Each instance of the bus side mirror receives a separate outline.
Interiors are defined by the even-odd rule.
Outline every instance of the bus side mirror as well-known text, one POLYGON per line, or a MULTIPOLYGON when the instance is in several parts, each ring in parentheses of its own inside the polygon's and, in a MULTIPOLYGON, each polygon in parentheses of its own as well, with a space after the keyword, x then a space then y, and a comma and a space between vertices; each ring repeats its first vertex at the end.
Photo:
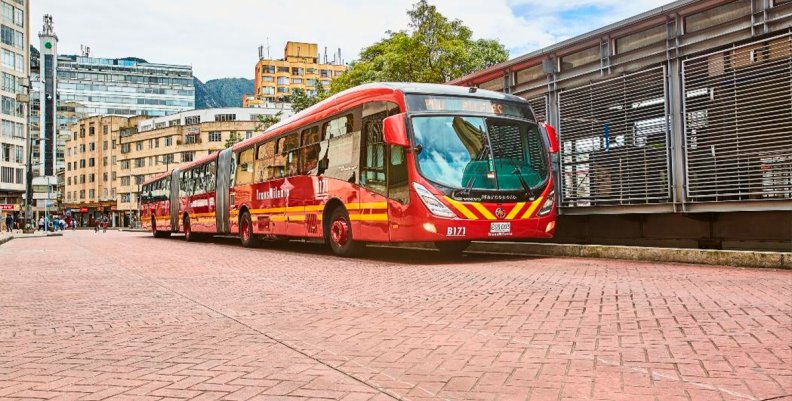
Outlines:
POLYGON ((409 146, 406 129, 406 113, 401 113, 385 118, 383 121, 383 139, 386 144, 405 147, 409 146))
POLYGON ((551 125, 546 123, 541 123, 548 138, 549 146, 549 153, 558 153, 559 149, 558 138, 557 134, 555 130, 551 125))

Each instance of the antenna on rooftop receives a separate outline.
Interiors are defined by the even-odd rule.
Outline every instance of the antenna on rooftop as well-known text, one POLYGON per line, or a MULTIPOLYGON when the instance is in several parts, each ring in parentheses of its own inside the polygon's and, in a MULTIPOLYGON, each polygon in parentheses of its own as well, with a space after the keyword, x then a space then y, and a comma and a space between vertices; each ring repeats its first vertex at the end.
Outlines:
POLYGON ((266 40, 267 58, 268 59, 270 59, 270 48, 269 37, 267 37, 266 40))

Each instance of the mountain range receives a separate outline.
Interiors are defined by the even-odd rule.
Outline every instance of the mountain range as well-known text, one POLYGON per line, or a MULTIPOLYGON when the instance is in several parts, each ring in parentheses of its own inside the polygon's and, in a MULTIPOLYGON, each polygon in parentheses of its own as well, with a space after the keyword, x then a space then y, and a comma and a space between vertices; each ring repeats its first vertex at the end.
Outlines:
POLYGON ((195 95, 195 109, 222 107, 242 107, 242 94, 254 94, 254 82, 252 79, 236 78, 228 78, 214 79, 204 82, 194 77, 195 95))

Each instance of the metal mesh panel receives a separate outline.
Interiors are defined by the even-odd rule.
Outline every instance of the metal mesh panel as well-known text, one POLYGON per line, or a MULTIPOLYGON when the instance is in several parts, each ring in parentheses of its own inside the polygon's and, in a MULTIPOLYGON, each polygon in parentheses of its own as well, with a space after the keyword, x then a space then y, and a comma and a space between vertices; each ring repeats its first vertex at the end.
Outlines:
POLYGON ((542 122, 546 121, 547 111, 547 96, 541 96, 539 97, 531 98, 527 99, 535 115, 537 122, 542 122))
POLYGON ((574 207, 662 203, 670 201, 668 162, 668 119, 665 103, 665 78, 664 67, 639 72, 565 91, 559 94, 559 101, 562 186, 562 206, 574 207))
POLYGON ((684 61, 683 65, 686 155, 687 163, 687 197, 694 201, 767 200, 792 198, 792 56, 792 36, 783 36, 684 61))

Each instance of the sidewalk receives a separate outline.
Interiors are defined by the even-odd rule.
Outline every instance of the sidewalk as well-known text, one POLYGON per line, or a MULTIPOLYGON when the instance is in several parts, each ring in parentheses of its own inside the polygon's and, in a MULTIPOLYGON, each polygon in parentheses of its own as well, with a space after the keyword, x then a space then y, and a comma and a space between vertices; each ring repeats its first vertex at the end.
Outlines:
POLYGON ((36 231, 33 233, 26 234, 19 230, 12 233, 4 232, 0 233, 0 245, 11 240, 11 239, 34 238, 46 237, 61 236, 64 234, 60 231, 47 233, 40 231, 36 231))

